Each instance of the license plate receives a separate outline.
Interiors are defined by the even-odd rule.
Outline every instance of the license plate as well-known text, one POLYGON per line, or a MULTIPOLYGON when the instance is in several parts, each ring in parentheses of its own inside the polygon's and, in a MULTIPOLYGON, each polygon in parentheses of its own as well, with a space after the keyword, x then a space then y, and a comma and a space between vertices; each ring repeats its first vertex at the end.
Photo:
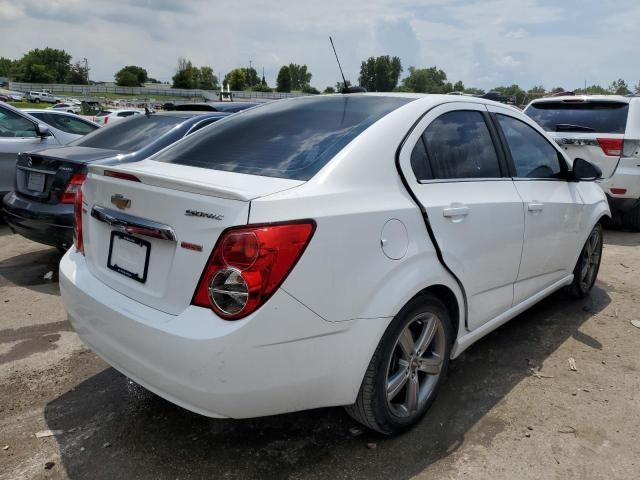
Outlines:
POLYGON ((41 173, 33 172, 29 172, 27 186, 28 189, 34 191, 42 193, 44 191, 45 183, 45 174, 41 173))
POLYGON ((144 240, 116 231, 112 231, 107 267, 127 277, 142 283, 146 283, 151 244, 144 240))

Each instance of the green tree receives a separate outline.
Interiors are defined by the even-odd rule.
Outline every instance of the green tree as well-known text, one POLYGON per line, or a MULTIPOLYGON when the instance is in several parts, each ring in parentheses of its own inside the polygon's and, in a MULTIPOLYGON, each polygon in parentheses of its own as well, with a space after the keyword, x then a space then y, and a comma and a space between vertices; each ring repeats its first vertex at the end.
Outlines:
POLYGON ((192 89, 198 87, 194 83, 194 70, 195 68, 191 62, 185 58, 181 57, 178 60, 178 67, 176 73, 172 79, 172 84, 173 88, 192 89))
POLYGON ((309 85, 312 77, 312 75, 308 70, 307 65, 301 65, 290 63, 288 67, 289 71, 290 79, 290 84, 291 90, 296 91, 303 91, 305 87, 309 85))
POLYGON ((365 88, 369 91, 386 92, 390 92, 397 86, 400 75, 403 69, 401 63, 400 58, 396 56, 392 58, 388 55, 376 57, 369 57, 367 60, 362 62, 360 72, 359 81, 359 85, 365 88))
POLYGON ((246 81, 245 73, 245 69, 241 68, 237 68, 230 71, 225 77, 224 82, 224 86, 229 85, 231 90, 236 91, 240 91, 245 90, 247 86, 246 81))
POLYGON ((70 84, 81 85, 87 85, 89 78, 89 68, 87 64, 83 61, 76 61, 72 66, 66 79, 66 83, 70 84))
POLYGON ((199 83, 198 88, 206 90, 214 90, 218 89, 218 79, 216 75, 214 75, 212 67, 204 66, 199 69, 200 70, 199 83))
POLYGON ((540 96, 544 95, 546 92, 545 88, 541 85, 537 86, 534 86, 526 92, 531 95, 535 95, 540 96))
POLYGON ((119 86, 140 87, 147 81, 148 77, 146 69, 138 66, 130 65, 124 67, 116 73, 114 77, 117 85, 119 86))
POLYGON ((308 94, 319 94, 320 92, 319 90, 312 86, 308 84, 302 88, 302 92, 308 94))
POLYGON ((24 55, 20 61, 20 69, 19 73, 16 77, 19 81, 38 83, 62 83, 66 80, 71 68, 71 55, 65 51, 47 47, 43 49, 35 49, 28 52, 24 55))
POLYGON ((4 57, 0 57, 0 77, 6 77, 11 79, 15 78, 20 74, 21 64, 20 60, 16 60, 4 57))
POLYGON ((486 93, 485 90, 477 88, 471 87, 469 88, 464 89, 464 93, 477 96, 481 96, 485 94, 486 93))
POLYGON ((255 86, 261 83, 256 70, 252 67, 250 68, 243 68, 241 69, 244 75, 245 88, 247 87, 251 89, 255 86))
POLYGON ((514 104, 518 105, 523 104, 527 95, 525 91, 517 84, 513 84, 510 86, 499 86, 494 88, 493 90, 507 97, 510 97, 514 104))
POLYGON ((577 94, 608 94, 609 92, 607 89, 599 85, 592 85, 587 87, 585 88, 587 89, 580 88, 573 91, 577 94))
POLYGON ((284 65, 279 71, 276 82, 276 90, 279 92, 291 92, 291 81, 290 70, 288 66, 284 65))
POLYGON ((414 67, 408 67, 409 74, 402 82, 404 87, 411 91, 418 93, 442 93, 444 89, 447 78, 446 72, 434 66, 429 68, 421 69, 417 69, 414 67))
POLYGON ((640 94, 640 80, 637 85, 634 87, 635 93, 636 94, 640 94))
POLYGON ((622 79, 620 78, 612 83, 609 87, 609 92, 612 93, 620 95, 627 95, 631 93, 626 82, 622 79))
POLYGON ((336 89, 335 88, 331 86, 327 86, 323 92, 325 94, 332 94, 336 93, 336 89))
POLYGON ((458 92, 463 92, 465 91, 465 87, 463 82, 461 81, 457 81, 453 86, 453 91, 458 92))
POLYGON ((252 87, 251 88, 252 91, 261 92, 271 92, 274 90, 270 87, 269 87, 266 81, 262 81, 252 87))

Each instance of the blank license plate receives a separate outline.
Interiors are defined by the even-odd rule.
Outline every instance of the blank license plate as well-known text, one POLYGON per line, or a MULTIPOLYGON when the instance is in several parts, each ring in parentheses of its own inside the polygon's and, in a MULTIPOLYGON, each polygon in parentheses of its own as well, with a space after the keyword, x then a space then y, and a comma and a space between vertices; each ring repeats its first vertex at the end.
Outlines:
POLYGON ((28 177, 27 188, 33 191, 40 192, 40 193, 44 191, 45 183, 45 174, 41 173, 33 172, 29 172, 28 177))
POLYGON ((144 240, 116 231, 111 232, 111 239, 107 267, 134 280, 142 283, 146 283, 151 244, 144 240))

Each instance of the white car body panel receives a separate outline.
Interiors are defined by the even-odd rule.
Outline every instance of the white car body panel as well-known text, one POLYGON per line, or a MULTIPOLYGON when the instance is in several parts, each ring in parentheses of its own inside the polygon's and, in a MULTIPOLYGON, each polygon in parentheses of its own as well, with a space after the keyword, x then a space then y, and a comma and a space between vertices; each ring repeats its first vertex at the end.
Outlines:
MULTIPOLYGON (((71 320, 80 337, 106 361, 147 388, 184 407, 205 415, 241 418, 353 403, 371 356, 391 320, 410 299, 427 288, 449 291, 458 314, 453 358, 478 339, 572 280, 572 266, 594 224, 609 213, 603 191, 593 183, 515 181, 509 178, 479 182, 416 182, 408 158, 417 138, 438 111, 471 108, 487 112, 494 102, 457 96, 411 95, 415 100, 395 110, 362 132, 307 182, 205 169, 147 160, 115 167, 92 166, 84 187, 83 228, 86 257, 71 248, 60 265, 61 292, 71 320), (225 321, 210 309, 190 305, 201 274, 222 231, 229 226, 313 219, 317 228, 306 250, 275 294, 260 308, 241 320, 225 321), (146 239, 151 243, 148 281, 142 284, 106 268, 111 226, 90 216, 93 207, 114 208, 111 196, 119 194, 132 202, 125 214, 163 224, 175 232, 175 240, 146 239), (470 206, 470 213, 463 221, 443 215, 443 210, 456 202, 470 206), (527 218, 527 202, 536 199, 549 205, 534 220, 527 218), (138 176, 139 182, 103 176, 105 169, 138 176), (198 218, 184 214, 186 209, 209 213, 217 218, 198 218), (201 252, 181 248, 181 241, 202 246, 201 252), (540 282, 525 284, 531 274, 540 282), (437 243, 431 239, 427 225, 432 229, 437 243), (553 184, 536 190, 535 184, 553 184), (527 242, 527 228, 533 241, 527 242)), ((507 109, 519 119, 534 124, 515 109, 507 109)))

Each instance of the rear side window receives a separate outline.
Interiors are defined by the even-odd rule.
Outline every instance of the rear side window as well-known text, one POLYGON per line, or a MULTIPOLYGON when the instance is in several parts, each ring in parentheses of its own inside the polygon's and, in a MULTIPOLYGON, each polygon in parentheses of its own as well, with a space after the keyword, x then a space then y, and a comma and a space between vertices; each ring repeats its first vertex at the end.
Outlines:
POLYGON ((628 103, 616 102, 588 102, 567 101, 563 102, 543 102, 532 104, 524 112, 533 119, 547 131, 554 132, 609 133, 624 134, 625 132, 629 107, 628 103))
POLYGON ((65 115, 40 112, 33 112, 31 115, 39 119, 53 127, 68 133, 79 135, 85 135, 98 129, 99 127, 80 119, 65 115))
POLYGON ((498 114, 497 118, 504 134, 513 160, 518 178, 532 178, 541 179, 561 177, 562 170, 558 151, 537 131, 525 123, 512 117, 498 114))
MULTIPOLYGON (((477 111, 453 111, 444 114, 433 121, 426 129, 422 137, 426 147, 427 164, 422 173, 414 167, 414 171, 419 180, 432 179, 496 178, 501 176, 498 157, 488 128, 482 113, 477 111)), ((419 165, 417 158, 420 154, 419 149, 416 155, 415 165, 419 165)))
POLYGON ((303 99, 276 101, 237 114, 214 126, 199 131, 160 153, 154 160, 217 170, 300 180, 308 180, 344 147, 372 124, 392 111, 413 100, 399 97, 355 96, 339 96, 311 97, 303 99))
POLYGON ((155 115, 136 115, 130 118, 96 130, 92 133, 73 142, 72 145, 123 151, 136 151, 145 146, 151 143, 180 123, 185 119, 179 117, 155 115))

